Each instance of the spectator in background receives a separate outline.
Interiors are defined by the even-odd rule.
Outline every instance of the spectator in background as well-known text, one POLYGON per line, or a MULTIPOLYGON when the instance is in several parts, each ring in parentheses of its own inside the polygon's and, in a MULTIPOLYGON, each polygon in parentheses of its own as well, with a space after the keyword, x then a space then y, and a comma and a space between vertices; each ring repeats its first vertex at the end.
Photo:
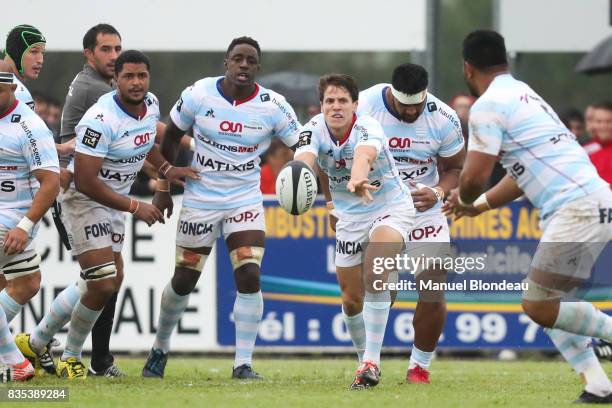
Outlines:
POLYGON ((585 130, 585 120, 583 114, 576 109, 572 108, 567 110, 560 115, 560 118, 564 125, 575 135, 578 142, 582 145, 586 144, 590 138, 587 134, 585 130))
POLYGON ((270 146, 265 155, 265 163, 261 167, 261 182, 260 187, 263 194, 275 194, 275 184, 277 176, 280 171, 285 164, 293 159, 293 151, 277 138, 274 138, 271 143, 270 146))
POLYGON ((457 114, 459 118, 462 130, 463 135, 467 138, 468 134, 468 127, 469 111, 476 99, 472 96, 465 92, 461 92, 454 95, 450 100, 449 105, 457 114))
POLYGON ((593 132, 595 136, 584 147, 588 154, 591 161, 597 170, 599 175, 607 182, 612 184, 612 101, 609 101, 593 105, 593 132))
POLYGON ((585 127, 586 133, 585 137, 587 141, 588 141, 596 136, 594 126, 594 122, 595 104, 591 104, 586 107, 584 115, 585 121, 585 127))
POLYGON ((61 104, 55 99, 39 94, 35 94, 33 98, 35 106, 34 110, 52 132, 56 143, 60 143, 59 136, 59 130, 61 114, 61 104))

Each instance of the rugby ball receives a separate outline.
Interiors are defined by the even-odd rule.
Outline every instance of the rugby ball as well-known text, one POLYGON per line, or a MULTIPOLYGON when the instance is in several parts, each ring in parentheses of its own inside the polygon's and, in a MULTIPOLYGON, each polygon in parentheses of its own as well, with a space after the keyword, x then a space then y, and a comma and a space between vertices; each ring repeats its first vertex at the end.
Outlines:
POLYGON ((317 179, 314 173, 306 163, 294 160, 286 164, 279 173, 276 180, 276 192, 278 201, 281 207, 289 213, 293 215, 299 215, 308 211, 312 206, 315 200, 317 192, 317 179))

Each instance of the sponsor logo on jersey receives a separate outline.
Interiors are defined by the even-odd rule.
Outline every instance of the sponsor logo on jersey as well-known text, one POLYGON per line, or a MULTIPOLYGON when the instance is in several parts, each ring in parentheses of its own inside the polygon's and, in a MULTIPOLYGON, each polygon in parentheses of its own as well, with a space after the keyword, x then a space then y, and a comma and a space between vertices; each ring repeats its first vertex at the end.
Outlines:
POLYGON ((207 157, 197 152, 196 157, 197 163, 205 168, 209 168, 215 171, 235 171, 242 172, 252 170, 255 168, 255 160, 250 160, 249 162, 241 164, 233 164, 227 163, 207 157))
POLYGON ((304 146, 310 145, 311 144, 312 132, 310 131, 304 131, 299 134, 298 148, 304 146))
POLYGON ((287 120, 289 128, 293 131, 296 131, 298 127, 297 124, 297 119, 294 114, 287 109, 282 103, 275 98, 273 98, 272 102, 274 103, 285 116, 287 120))
POLYGON ((257 151, 259 147, 259 143, 253 146, 249 146, 229 145, 222 144, 214 140, 212 140, 203 136, 198 133, 195 134, 197 138, 204 143, 222 151, 226 151, 234 153, 252 153, 257 151))
POLYGON ((441 108, 439 108, 438 111, 441 114, 449 120, 455 127, 456 128, 460 128, 460 124, 458 120, 452 115, 441 108))
POLYGON ((434 162, 434 158, 430 157, 426 160, 419 160, 408 157, 394 157, 394 161, 397 163, 407 163, 421 165, 430 164, 434 162))
POLYGON ((101 133, 94 130, 90 128, 87 128, 84 134, 82 141, 83 144, 92 148, 96 148, 99 141, 101 137, 101 133))
POLYGON ((246 211, 234 217, 233 217, 225 219, 225 223, 241 223, 254 222, 260 216, 260 212, 250 211, 246 211))
POLYGON ((181 221, 179 223, 179 231, 186 235, 191 235, 195 236, 204 235, 212 232, 213 224, 200 223, 181 221))
POLYGON ((102 114, 97 114, 94 119, 95 120, 100 120, 98 121, 104 122, 104 115, 102 114))
POLYGON ((0 191, 3 192, 14 192, 16 189, 16 185, 14 180, 5 180, 1 182, 0 183, 0 191))
POLYGON ((87 241, 92 237, 95 238, 111 234, 111 226, 110 222, 104 222, 100 223, 97 223, 85 226, 84 229, 87 241))
POLYGON ((601 224, 608 223, 612 223, 612 209, 610 208, 600 208, 599 211, 600 218, 600 222, 601 224))
POLYGON ((260 97, 261 101, 264 102, 270 101, 270 97, 268 93, 263 93, 265 94, 261 94, 260 97))
POLYGON ((33 101, 29 101, 31 102, 26 102, 26 105, 31 109, 34 111, 35 111, 35 102, 33 101))
POLYGON ((206 112, 205 117, 208 117, 215 118, 214 110, 212 108, 210 109, 206 112))
POLYGON ((430 102, 426 104, 428 105, 427 106, 428 112, 433 112, 437 110, 438 110, 437 105, 436 106, 435 102, 430 102))
POLYGON ((21 115, 19 114, 13 114, 11 117, 11 123, 19 123, 21 119, 21 115))
POLYGON ((145 133, 140 135, 135 136, 133 140, 134 140, 134 142, 135 146, 139 147, 143 145, 148 143, 150 140, 150 133, 148 132, 145 133))
POLYGON ((409 241, 416 241, 433 237, 437 237, 441 232, 444 226, 440 225, 437 226, 430 225, 423 227, 414 229, 410 232, 409 237, 409 241))
POLYGON ((343 169, 341 168, 346 168, 346 161, 345 159, 341 159, 336 161, 335 162, 335 166, 336 170, 343 169))
POLYGON ((240 134, 243 130, 243 124, 238 122, 234 122, 225 120, 220 123, 219 126, 220 131, 224 134, 232 135, 236 135, 240 136, 240 134))
POLYGON ((28 127, 25 121, 20 123, 20 125, 25 133, 28 139, 32 155, 32 159, 34 166, 38 166, 42 165, 42 161, 38 147, 35 139, 31 131, 28 127))
POLYGON ((135 180, 137 176, 137 172, 123 174, 119 172, 108 169, 101 168, 99 172, 100 176, 105 179, 111 180, 115 180, 121 182, 126 182, 130 181, 135 180))
POLYGON ((363 249, 361 243, 357 242, 346 241, 336 240, 336 253, 341 254, 348 255, 352 255, 357 254, 363 252, 363 249))
POLYGON ((145 159, 148 153, 143 153, 129 158, 115 159, 111 159, 107 158, 105 159, 113 163, 131 163, 129 164, 137 163, 145 159))
POLYGON ((388 144, 389 148, 396 149, 406 149, 410 147, 411 145, 411 138, 391 137, 388 142, 388 144))
POLYGON ((177 112, 181 112, 182 106, 184 102, 182 98, 183 97, 180 97, 176 104, 176 108, 177 112))

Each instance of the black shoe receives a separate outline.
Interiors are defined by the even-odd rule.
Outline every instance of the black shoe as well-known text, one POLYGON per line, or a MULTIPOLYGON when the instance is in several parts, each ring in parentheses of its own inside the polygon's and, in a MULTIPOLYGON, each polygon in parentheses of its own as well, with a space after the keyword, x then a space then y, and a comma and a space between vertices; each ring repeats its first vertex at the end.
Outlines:
POLYGON ((56 367, 53 356, 52 351, 52 347, 56 347, 60 345, 59 340, 52 338, 47 345, 46 349, 38 356, 41 368, 48 374, 56 376, 56 367))
POLYGON ((144 367, 142 371, 142 376, 150 378, 163 378, 166 364, 168 359, 168 353, 164 353, 161 349, 156 349, 152 348, 150 352, 144 367))
POLYGON ((603 397, 601 397, 584 390, 577 400, 574 401, 574 403, 578 403, 601 404, 612 404, 612 393, 609 394, 603 397))
POLYGON ((115 364, 111 364, 110 366, 103 370, 96 371, 90 366, 88 370, 88 375, 95 376, 108 377, 112 378, 117 377, 126 377, 126 374, 121 371, 115 364))
POLYGON ((353 390, 363 390, 372 387, 376 386, 380 381, 381 372, 378 366, 374 362, 368 361, 364 361, 361 365, 357 370, 355 378, 353 382, 348 389, 353 390))
POLYGON ((601 359, 606 359, 612 361, 612 343, 603 340, 599 340, 594 346, 594 350, 597 357, 601 359))
POLYGON ((265 378, 253 370, 251 366, 247 364, 244 364, 237 367, 233 368, 232 375, 232 379, 239 379, 258 380, 262 380, 265 378))

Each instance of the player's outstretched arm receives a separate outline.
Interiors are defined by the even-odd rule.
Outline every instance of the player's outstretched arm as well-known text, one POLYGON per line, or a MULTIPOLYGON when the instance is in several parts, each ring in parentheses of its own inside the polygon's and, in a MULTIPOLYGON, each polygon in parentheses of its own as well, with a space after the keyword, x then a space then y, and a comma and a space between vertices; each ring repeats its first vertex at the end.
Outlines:
POLYGON ((158 221, 163 223, 164 221, 162 212, 158 208, 151 204, 131 199, 130 197, 119 194, 114 191, 97 177, 102 165, 104 158, 102 157, 90 156, 82 153, 76 152, 75 157, 74 181, 76 190, 89 197, 95 201, 107 207, 132 213, 136 217, 146 222, 149 226, 158 221))
POLYGON ((467 216, 471 217, 476 216, 491 209, 497 208, 509 203, 523 195, 523 191, 519 187, 515 181, 510 176, 506 175, 500 182, 477 198, 474 203, 468 206, 463 206, 458 203, 458 189, 453 189, 447 200, 443 207, 443 213, 448 216, 455 214, 455 221, 463 216, 467 216))
POLYGON ((492 155, 476 151, 468 151, 466 159, 460 176, 459 185, 459 195, 460 199, 463 204, 470 204, 482 193, 490 178, 495 164, 497 160, 497 156, 492 155))
POLYGON ((348 190, 362 198, 365 204, 374 200, 369 190, 377 190, 375 186, 370 185, 368 177, 372 163, 374 162, 378 154, 376 148, 372 146, 359 146, 355 149, 355 153, 351 170, 351 178, 347 186, 348 190))
POLYGON ((33 171, 33 174, 40 184, 40 188, 33 198, 31 206, 27 212, 25 217, 31 222, 31 225, 27 225, 23 228, 22 220, 17 227, 8 232, 5 238, 4 247, 4 251, 7 255, 11 255, 22 252, 25 248, 28 242, 30 230, 43 216, 51 206, 58 195, 60 186, 59 174, 52 171, 39 169, 33 171))
POLYGON ((334 210, 334 206, 331 194, 329 187, 329 179, 326 173, 319 169, 318 176, 322 191, 324 195, 329 216, 329 220, 330 226, 333 231, 336 231, 336 226, 338 219, 334 210))

